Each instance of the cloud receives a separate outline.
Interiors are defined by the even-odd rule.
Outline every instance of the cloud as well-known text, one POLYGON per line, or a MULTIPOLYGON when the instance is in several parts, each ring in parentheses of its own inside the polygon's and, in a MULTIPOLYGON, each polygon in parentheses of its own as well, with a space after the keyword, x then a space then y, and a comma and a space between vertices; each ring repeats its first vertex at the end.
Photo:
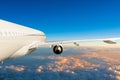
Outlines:
MULTIPOLYGON (((103 50, 94 48, 96 49, 85 48, 84 50, 84 54, 81 54, 81 51, 79 53, 79 50, 81 50, 83 49, 79 49, 78 48, 78 52, 77 49, 71 49, 67 52, 66 50, 66 55, 58 55, 60 56, 54 55, 46 55, 45 51, 42 53, 38 51, 37 51, 33 54, 18 59, 8 60, 2 65, 0 67, 0 80, 24 80, 22 79, 27 80, 64 80, 120 80, 120 69, 119 56, 120 54, 118 49, 101 49, 103 50), (76 52, 78 53, 75 53, 76 52)), ((48 52, 51 53, 53 52, 48 52)))
POLYGON ((9 69, 14 70, 20 72, 20 71, 24 71, 24 66, 17 66, 12 65, 8 66, 5 66, 5 69, 9 69))

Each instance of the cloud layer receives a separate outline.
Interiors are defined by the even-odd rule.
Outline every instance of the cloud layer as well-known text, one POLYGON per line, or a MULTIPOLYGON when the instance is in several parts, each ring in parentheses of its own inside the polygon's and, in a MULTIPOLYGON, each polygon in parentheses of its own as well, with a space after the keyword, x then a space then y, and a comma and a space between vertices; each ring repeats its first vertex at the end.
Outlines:
MULTIPOLYGON (((82 48, 76 49, 72 49, 68 48, 65 52, 65 54, 63 55, 58 56, 51 54, 53 55, 50 55, 46 54, 46 50, 46 49, 40 52, 39 50, 35 52, 35 53, 25 57, 18 59, 7 60, 4 64, 1 64, 0 69, 0 80, 120 80, 120 68, 119 57, 117 56, 120 56, 119 49, 94 49, 87 48, 81 49, 82 48), (68 55, 69 54, 71 55, 68 55)), ((47 50, 50 51, 48 48, 47 50)), ((52 53, 51 51, 50 54, 52 53)))

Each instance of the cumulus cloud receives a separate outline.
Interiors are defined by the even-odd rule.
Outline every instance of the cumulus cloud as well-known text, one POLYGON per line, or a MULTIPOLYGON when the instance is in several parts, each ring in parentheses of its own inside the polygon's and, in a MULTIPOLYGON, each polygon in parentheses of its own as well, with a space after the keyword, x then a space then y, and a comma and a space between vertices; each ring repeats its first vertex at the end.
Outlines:
MULTIPOLYGON (((36 51, 36 53, 30 55, 19 59, 10 60, 6 61, 5 62, 3 65, 1 63, 0 70, 0 80, 120 80, 120 65, 118 56, 120 55, 119 51, 118 49, 114 50, 110 49, 95 49, 85 48, 83 49, 85 54, 81 54, 81 48, 77 50, 71 49, 67 52, 66 50, 66 54, 68 55, 58 55, 60 56, 52 55, 48 55, 47 57, 45 52, 42 52, 36 51), (70 55, 67 54, 71 53, 70 54, 70 55), (114 55, 117 54, 117 56, 114 55), (110 53, 105 53, 108 52, 110 53), (76 52, 78 53, 75 53, 76 52)), ((50 53, 52 53, 51 51, 50 53)))

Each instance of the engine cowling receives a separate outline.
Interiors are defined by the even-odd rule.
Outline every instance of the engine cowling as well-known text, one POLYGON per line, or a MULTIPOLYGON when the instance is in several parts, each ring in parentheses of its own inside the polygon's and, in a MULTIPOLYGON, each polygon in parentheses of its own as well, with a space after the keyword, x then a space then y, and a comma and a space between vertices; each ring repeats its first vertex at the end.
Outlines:
POLYGON ((63 51, 63 47, 60 45, 57 45, 53 46, 53 52, 56 54, 61 54, 63 51))

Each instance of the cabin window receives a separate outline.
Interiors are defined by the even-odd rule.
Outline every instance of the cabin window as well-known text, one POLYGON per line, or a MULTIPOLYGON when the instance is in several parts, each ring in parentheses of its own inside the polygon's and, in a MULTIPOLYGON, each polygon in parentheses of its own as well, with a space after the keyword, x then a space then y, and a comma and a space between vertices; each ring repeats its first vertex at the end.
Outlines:
POLYGON ((9 34, 9 36, 13 35, 10 33, 12 32, 7 33, 9 34))

